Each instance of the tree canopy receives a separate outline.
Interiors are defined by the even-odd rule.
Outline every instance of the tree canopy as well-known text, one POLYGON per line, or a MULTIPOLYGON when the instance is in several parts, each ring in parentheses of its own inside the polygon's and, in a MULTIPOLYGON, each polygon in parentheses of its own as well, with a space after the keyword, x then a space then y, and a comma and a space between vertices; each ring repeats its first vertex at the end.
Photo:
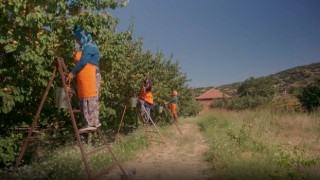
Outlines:
POLYGON ((265 97, 269 98, 273 96, 275 92, 272 81, 270 78, 265 77, 255 78, 251 77, 243 82, 238 89, 237 92, 240 97, 247 96, 258 96, 265 97))
POLYGON ((305 87, 303 87, 300 94, 298 95, 297 96, 301 103, 302 107, 306 108, 309 112, 313 111, 320 107, 320 79, 317 79, 315 83, 313 85, 309 85, 305 87))
MULTIPOLYGON (((172 55, 168 58, 160 51, 154 54, 150 51, 144 51, 142 38, 136 40, 133 36, 133 25, 129 26, 127 32, 117 32, 116 28, 119 21, 110 14, 110 9, 120 8, 126 5, 127 1, 106 0, 54 0, 30 0, 26 1, 18 0, 0 0, 0 21, 1 25, 0 34, 0 111, 1 116, 0 127, 2 133, 1 138, 7 138, 12 137, 13 131, 18 127, 30 124, 37 109, 54 67, 56 57, 62 57, 70 70, 73 66, 73 55, 75 43, 72 32, 74 26, 81 27, 91 33, 101 52, 100 65, 101 74, 104 82, 101 87, 100 104, 100 116, 104 129, 117 123, 120 115, 129 98, 137 93, 142 82, 145 77, 150 77, 154 85, 155 105, 161 104, 163 100, 167 100, 171 95, 172 90, 176 89, 179 93, 179 110, 182 116, 195 114, 199 111, 192 97, 192 89, 187 86, 188 79, 186 74, 181 73, 178 60, 173 60, 172 55)), ((54 107, 53 89, 52 87, 41 114, 40 127, 51 127, 65 132, 69 132, 67 127, 72 128, 67 111, 54 107)), ((126 123, 135 123, 137 115, 135 111, 129 111, 126 116, 126 123)), ((54 87, 61 86, 61 81, 57 78, 53 82, 54 87)), ((0 151, 0 159, 7 152, 0 151)))

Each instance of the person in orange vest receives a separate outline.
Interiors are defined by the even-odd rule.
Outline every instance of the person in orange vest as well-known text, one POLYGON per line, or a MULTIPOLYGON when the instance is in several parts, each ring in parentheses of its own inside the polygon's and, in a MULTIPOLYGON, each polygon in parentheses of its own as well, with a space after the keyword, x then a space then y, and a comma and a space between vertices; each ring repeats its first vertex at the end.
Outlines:
POLYGON ((144 120, 145 123, 150 123, 150 120, 151 112, 155 111, 154 110, 154 106, 152 90, 152 84, 150 80, 151 79, 146 78, 143 83, 143 85, 140 91, 139 97, 140 111, 144 120))
POLYGON ((169 100, 168 104, 169 102, 170 107, 170 111, 172 115, 174 121, 177 122, 178 118, 177 113, 177 103, 178 99, 177 97, 178 93, 175 89, 172 93, 172 98, 169 100))
POLYGON ((72 71, 68 75, 67 82, 70 82, 76 75, 77 79, 78 95, 79 100, 83 126, 80 130, 94 130, 102 125, 99 120, 99 107, 98 92, 99 90, 97 82, 97 72, 99 72, 99 63, 100 53, 98 48, 96 44, 92 40, 91 34, 78 27, 74 27, 74 32, 75 38, 82 50, 77 51, 74 58, 76 64, 72 71))

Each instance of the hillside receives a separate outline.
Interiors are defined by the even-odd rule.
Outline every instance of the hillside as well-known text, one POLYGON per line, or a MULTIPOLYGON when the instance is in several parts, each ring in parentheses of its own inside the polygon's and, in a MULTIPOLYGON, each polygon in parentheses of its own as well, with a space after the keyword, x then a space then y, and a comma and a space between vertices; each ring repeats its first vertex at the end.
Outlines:
MULTIPOLYGON (((279 72, 265 77, 271 77, 272 78, 274 85, 279 93, 280 94, 286 93, 293 87, 298 87, 305 86, 311 84, 316 81, 315 80, 315 79, 320 78, 320 61, 319 63, 315 63, 307 65, 301 66, 296 67, 279 72)), ((232 96, 236 94, 238 88, 241 84, 241 82, 234 82, 236 83, 227 84, 216 87, 215 88, 220 90, 225 93, 232 96)), ((195 89, 195 96, 197 96, 201 94, 207 90, 213 87, 214 86, 210 86, 208 87, 203 87, 195 89)))

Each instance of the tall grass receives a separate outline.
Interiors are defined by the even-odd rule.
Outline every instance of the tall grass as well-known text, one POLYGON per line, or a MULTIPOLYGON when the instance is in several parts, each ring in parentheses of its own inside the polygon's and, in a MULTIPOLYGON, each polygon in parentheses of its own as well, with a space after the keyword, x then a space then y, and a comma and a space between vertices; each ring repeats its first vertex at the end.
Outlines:
POLYGON ((238 112, 224 111, 216 111, 208 115, 199 121, 199 125, 205 134, 208 140, 210 148, 206 156, 208 161, 212 162, 212 166, 214 171, 214 178, 231 179, 301 179, 307 178, 308 179, 320 178, 320 173, 318 172, 320 155, 320 133, 319 129, 320 125, 319 116, 315 114, 289 113, 273 113, 267 110, 260 110, 258 111, 242 111, 238 112))
MULTIPOLYGON (((85 179, 87 178, 79 148, 77 145, 72 146, 68 145, 52 152, 46 152, 51 154, 43 159, 35 159, 32 164, 21 167, 16 173, 0 172, 0 179, 69 179, 85 179)), ((110 145, 115 155, 120 163, 127 161, 135 157, 138 150, 142 149, 148 146, 149 142, 145 135, 145 133, 141 128, 133 133, 127 136, 123 137, 119 140, 111 144, 110 145)), ((88 159, 89 166, 92 170, 94 174, 98 173, 102 169, 114 164, 115 163, 110 155, 107 151, 102 151, 96 155, 90 156, 88 159)), ((85 145, 84 148, 86 152, 93 151, 95 145, 85 145)), ((96 142, 96 145, 101 143, 100 142, 96 142)))

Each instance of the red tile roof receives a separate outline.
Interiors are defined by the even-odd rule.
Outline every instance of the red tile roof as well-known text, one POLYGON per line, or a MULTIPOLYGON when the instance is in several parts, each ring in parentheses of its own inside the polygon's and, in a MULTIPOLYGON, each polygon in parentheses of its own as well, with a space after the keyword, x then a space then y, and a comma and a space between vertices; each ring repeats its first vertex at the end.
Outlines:
POLYGON ((228 98, 232 97, 228 95, 223 93, 220 91, 216 89, 213 88, 209 90, 204 93, 195 99, 197 100, 210 99, 224 98, 228 98))

